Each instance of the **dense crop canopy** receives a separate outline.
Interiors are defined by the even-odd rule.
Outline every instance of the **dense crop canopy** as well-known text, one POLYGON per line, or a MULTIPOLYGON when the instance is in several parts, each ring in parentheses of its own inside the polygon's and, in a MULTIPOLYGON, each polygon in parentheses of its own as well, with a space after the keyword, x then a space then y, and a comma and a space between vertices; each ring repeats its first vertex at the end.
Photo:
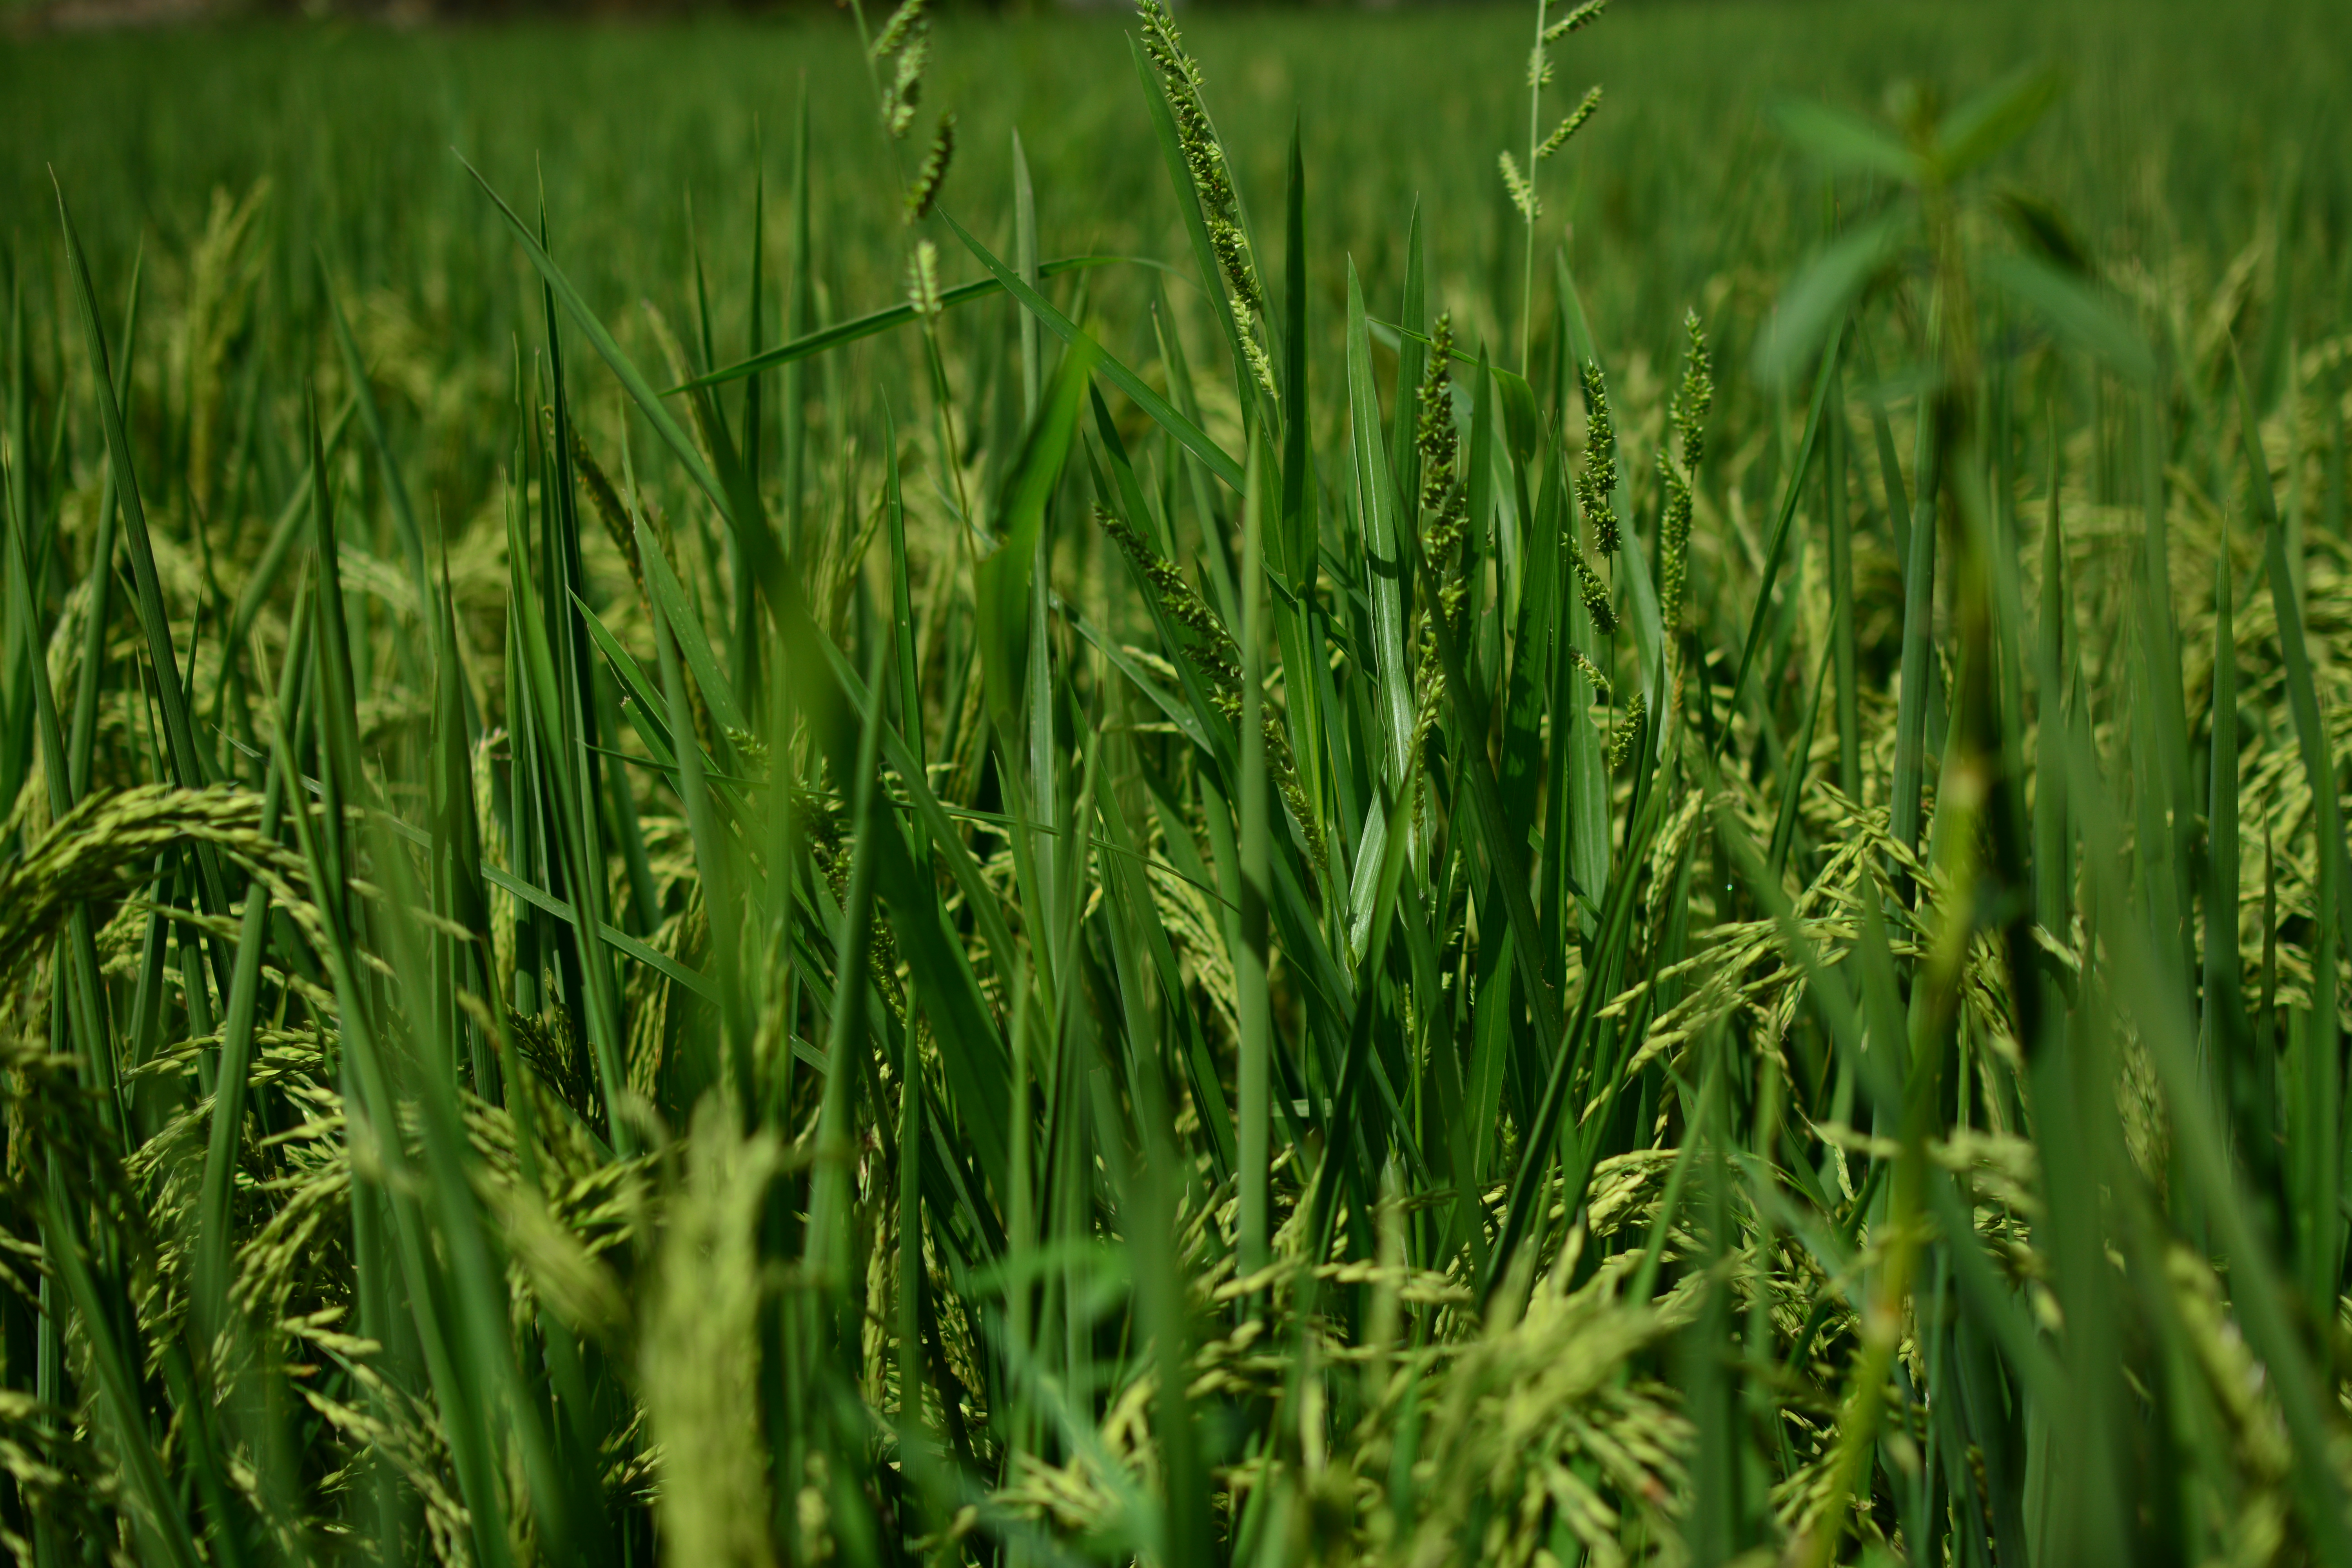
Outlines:
POLYGON ((1878 116, 1791 101, 1773 120, 1832 216, 1817 247, 1773 232, 1680 299, 1587 279, 1560 217, 1606 184, 1639 84, 1581 85, 1602 39, 1675 24, 1544 0, 1510 134, 1459 152, 1490 209, 1481 283, 1454 193, 1383 237, 1328 223, 1375 175, 1218 128, 1229 90, 1156 0, 1110 60, 1149 194, 1058 246, 1021 139, 977 153, 971 29, 912 1, 856 23, 858 58, 787 120, 782 199, 747 161, 736 269, 706 264, 689 208, 684 285, 640 306, 505 157, 450 163, 436 304, 409 307, 265 186, 217 197, 197 240, 132 262, 66 176, 10 241, 0 558, 0 1542, 25 1563, 1371 1564, 2320 1563, 2352 1568, 2342 969, 2352 914, 2341 806, 2352 667, 2342 284, 2340 185, 2282 196, 2234 267, 2105 255, 2054 203, 2007 180, 2065 84, 2031 70, 1952 100, 1903 86, 1878 116))

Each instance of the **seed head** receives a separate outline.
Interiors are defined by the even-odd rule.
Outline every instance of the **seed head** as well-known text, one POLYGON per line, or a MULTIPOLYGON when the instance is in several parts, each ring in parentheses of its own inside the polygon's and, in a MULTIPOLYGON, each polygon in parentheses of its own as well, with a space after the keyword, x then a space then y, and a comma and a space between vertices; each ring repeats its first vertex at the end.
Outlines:
POLYGON ((1620 545, 1620 525, 1612 506, 1617 475, 1614 433, 1602 375, 1597 364, 1589 362, 1580 368, 1588 419, 1587 450, 1583 470, 1576 481, 1579 502, 1592 528, 1597 549, 1605 556, 1613 556, 1620 545))
POLYGON ((1214 216, 1230 217, 1234 203, 1223 153, 1199 95, 1204 81, 1197 63, 1185 51, 1171 16, 1160 0, 1139 0, 1138 14, 1143 25, 1145 52, 1161 75, 1179 129, 1180 142, 1203 204, 1214 216))
POLYGON ((914 181, 907 192, 905 219, 909 225, 928 216, 954 153, 956 120, 952 110, 940 115, 936 131, 914 181))
POLYGON ((1617 622, 1607 584, 1585 558, 1573 551, 1573 542, 1566 542, 1571 552, 1570 558, 1583 605, 1601 635, 1606 637, 1613 636, 1617 622))
POLYGON ((927 27, 926 14, 929 0, 906 0, 892 15, 874 41, 871 49, 872 58, 878 61, 887 57, 901 47, 911 34, 927 27))
POLYGON ((1602 703, 1613 703, 1613 688, 1609 679, 1590 658, 1580 649, 1571 647, 1568 651, 1568 658, 1571 665, 1582 673, 1591 684, 1602 703))
POLYGON ((1692 495, 1686 470, 1663 447, 1656 456, 1657 466, 1665 490, 1661 526, 1661 613, 1668 629, 1676 627, 1686 580, 1688 540, 1692 511, 1692 495))
POLYGON ((1645 712, 1645 700, 1643 693, 1636 690, 1630 699, 1610 739, 1606 754, 1608 770, 1614 772, 1622 767, 1641 730, 1645 712))
POLYGON ((1688 544, 1693 511, 1693 474, 1705 454, 1704 422, 1711 407, 1713 388, 1706 337, 1695 312, 1689 312, 1684 323, 1690 341, 1680 385, 1672 401, 1670 413, 1680 444, 1679 462, 1663 447, 1656 457, 1665 492, 1661 525, 1661 611, 1669 629, 1677 626, 1686 584, 1688 544))
POLYGON ((1452 348, 1450 312, 1441 312, 1434 323, 1427 363, 1418 394, 1419 410, 1415 447, 1422 459, 1422 502, 1434 510, 1451 477, 1458 441, 1452 415, 1450 365, 1452 348))
POLYGON ((1255 337, 1247 313, 1264 313, 1266 300, 1246 237, 1239 225, 1239 208, 1223 153, 1200 95, 1204 81, 1197 63, 1184 49, 1171 16, 1161 0, 1137 0, 1145 52, 1161 78, 1177 128, 1180 149, 1202 206, 1213 252, 1236 303, 1236 321, 1252 371, 1271 394, 1274 390, 1271 364, 1255 337))
POLYGON ((1098 507, 1094 510, 1097 521, 1151 587, 1153 597, 1170 620, 1192 635, 1192 643, 1184 649, 1205 681, 1213 703, 1230 719, 1237 720, 1242 710, 1241 693, 1242 668, 1239 647, 1223 625, 1179 571, 1118 514, 1098 507))
POLYGON ((1508 151, 1505 150, 1498 154, 1499 168, 1510 199, 1526 222, 1533 226, 1540 215, 1540 204, 1532 188, 1521 173, 1516 161, 1508 151))
POLYGON ((1249 310, 1259 311, 1265 309, 1262 289, 1254 268, 1247 237, 1238 226, 1221 216, 1211 216, 1206 222, 1212 247, 1230 284, 1235 300, 1249 310))
POLYGON ((1196 91, 1203 83, 1197 65, 1184 50, 1172 16, 1161 0, 1139 0, 1138 12, 1144 27, 1144 45, 1147 54, 1162 72, 1196 91))
POLYGON ((1686 312, 1685 326, 1689 342, 1682 380, 1671 405, 1672 419, 1682 444, 1682 465, 1686 472, 1695 472, 1704 456, 1704 424, 1711 409, 1714 389, 1711 374, 1711 359, 1706 336, 1695 310, 1686 312))
POLYGON ((1254 377, 1269 396, 1279 397, 1270 358, 1255 331, 1247 306, 1237 293, 1229 301, 1244 353, 1254 377))
MULTIPOLYGON (((1172 563, 1168 561, 1119 514, 1097 506, 1094 518, 1130 562, 1168 618, 1190 636, 1182 650, 1202 679, 1213 707, 1236 724, 1242 720, 1244 671, 1241 650, 1226 626, 1172 563)), ((1328 850, 1318 817, 1301 779, 1285 725, 1271 704, 1262 706, 1262 733, 1266 741, 1269 769, 1318 867, 1328 873, 1328 850)))
POLYGON ((1586 0, 1565 16, 1547 27, 1542 35, 1545 44, 1550 44, 1590 25, 1606 9, 1608 0, 1586 0))
POLYGON ((888 132, 894 139, 904 139, 912 124, 921 95, 923 72, 927 68, 930 47, 929 24, 921 10, 928 0, 908 0, 877 41, 874 53, 877 60, 895 51, 898 57, 892 82, 884 90, 880 108, 888 132))
POLYGON ((907 289, 908 302, 918 316, 927 319, 940 314, 941 307, 937 279, 937 249, 928 238, 918 242, 908 260, 907 289))
POLYGON ((1562 148, 1571 137, 1579 132, 1597 109, 1602 95, 1601 89, 1596 85, 1589 89, 1575 109, 1536 150, 1535 156, 1538 161, 1549 158, 1562 148))

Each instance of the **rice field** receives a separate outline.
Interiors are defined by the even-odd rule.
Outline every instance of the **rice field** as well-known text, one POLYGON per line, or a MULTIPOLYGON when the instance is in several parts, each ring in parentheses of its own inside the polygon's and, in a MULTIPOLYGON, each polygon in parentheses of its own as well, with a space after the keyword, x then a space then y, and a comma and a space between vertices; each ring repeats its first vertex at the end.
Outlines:
POLYGON ((888 13, 400 30, 335 20, 15 40, 0 50, 0 1545, 26 1564, 1363 1565, 2352 1564, 2345 763, 2352 747, 2352 134, 2340 97, 2352 23, 2326 5, 1514 4, 1376 12, 888 13))

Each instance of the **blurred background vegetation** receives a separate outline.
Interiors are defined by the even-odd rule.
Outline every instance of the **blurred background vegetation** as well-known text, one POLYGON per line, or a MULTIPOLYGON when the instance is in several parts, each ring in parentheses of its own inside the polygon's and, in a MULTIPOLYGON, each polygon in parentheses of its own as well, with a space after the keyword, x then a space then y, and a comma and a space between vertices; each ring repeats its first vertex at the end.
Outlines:
MULTIPOLYGON (((257 295, 255 329, 275 342, 317 329, 319 251, 436 371, 499 350, 535 304, 526 272, 451 150, 511 192, 541 181, 555 247, 593 300, 683 302, 699 242, 721 341, 740 341, 754 177, 787 190, 792 106, 805 82, 818 145, 813 195, 818 285, 833 313, 851 316, 898 299, 897 222, 846 13, 815 8, 753 18, 709 14, 667 23, 557 20, 404 30, 344 20, 44 37, 0 52, 0 204, 15 244, 48 244, 51 166, 74 197, 102 271, 149 247, 158 303, 172 307, 178 267, 224 197, 239 203, 265 184, 256 264, 281 269, 257 295)), ((1672 354, 1683 310, 1698 306, 1735 358, 1744 355, 1782 277, 1839 223, 1822 177, 1769 127, 1764 111, 1789 95, 1875 110, 1891 83, 1916 79, 1957 98, 2032 61, 2059 65, 2072 89, 2000 176, 2063 210, 2099 263, 2154 288, 2229 292, 2225 308, 2261 334, 2275 299, 2313 322, 2340 320, 2352 272, 2352 142, 2341 74, 2352 32, 2340 7, 2310 0, 1873 3, 1682 4, 1626 4, 1580 40, 1573 84, 1605 83, 1609 102, 1550 176, 1544 245, 1563 237, 1597 333, 1608 347, 1672 354)), ((1407 213, 1420 204, 1435 297, 1454 301, 1465 344, 1517 318, 1519 230, 1492 159, 1521 134, 1522 8, 1466 5, 1382 12, 1203 9, 1186 22, 1248 202, 1276 211, 1292 118, 1304 142, 1318 320, 1333 347, 1349 260, 1376 300, 1397 293, 1407 213)), ((946 205, 1001 219, 1012 129, 1025 138, 1045 253, 1181 254, 1183 239, 1127 61, 1128 16, 954 13, 940 17, 929 100, 961 115, 960 153, 946 205)), ((1121 270, 1098 280, 1114 293, 1147 286, 1121 270)), ((979 275, 952 255, 948 282, 979 275)), ((780 268, 765 310, 779 320, 780 268)))

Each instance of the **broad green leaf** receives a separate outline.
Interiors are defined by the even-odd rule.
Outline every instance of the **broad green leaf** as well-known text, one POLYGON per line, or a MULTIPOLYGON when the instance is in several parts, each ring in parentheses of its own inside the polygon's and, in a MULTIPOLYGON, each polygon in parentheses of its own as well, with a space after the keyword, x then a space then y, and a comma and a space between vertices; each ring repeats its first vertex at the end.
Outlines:
POLYGON ((1783 290, 1759 340, 1757 360, 1758 373, 1766 382, 1786 384, 1821 352, 1855 302, 1895 256, 1908 228, 1908 216, 1900 209, 1885 213, 1849 232, 1819 255, 1783 290))
POLYGON ((2153 354, 2140 333, 2105 300, 2081 279, 2040 258, 2021 253, 1999 253, 1983 258, 1983 272, 1993 283, 2040 316, 2058 335, 2105 362, 2112 369, 2133 382, 2147 382, 2156 371, 2153 354))
POLYGON ((1774 105, 1771 119, 1783 134, 1815 158, 1831 166, 1876 174, 1904 184, 1917 183, 1927 169, 1921 158, 1891 132, 1864 118, 1825 103, 1791 100, 1774 105))
POLYGON ((1989 88, 1952 110, 1937 131, 1931 159, 1936 172, 1946 182, 1957 180, 1979 168, 2029 132, 2056 100, 2064 86, 2063 75, 2051 68, 2030 68, 1989 88))

